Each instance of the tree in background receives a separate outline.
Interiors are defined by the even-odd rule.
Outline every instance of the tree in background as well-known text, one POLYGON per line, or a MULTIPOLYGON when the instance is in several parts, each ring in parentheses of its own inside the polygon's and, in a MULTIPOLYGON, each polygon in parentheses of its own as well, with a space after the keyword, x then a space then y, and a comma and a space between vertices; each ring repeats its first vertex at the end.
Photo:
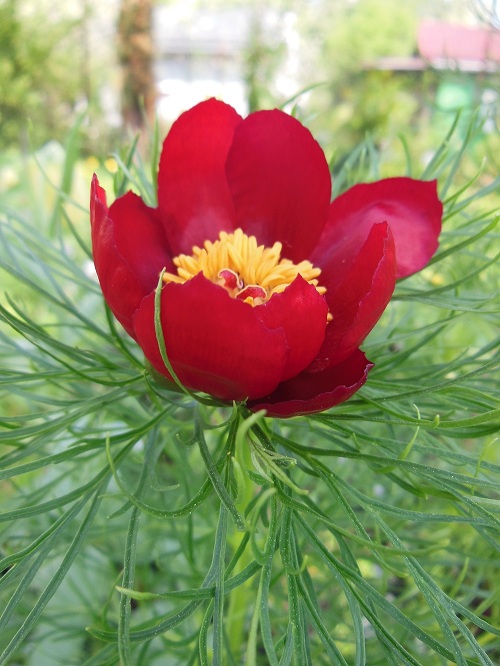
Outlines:
POLYGON ((80 0, 76 3, 59 3, 52 0, 0 0, 0 150, 12 146, 38 148, 50 140, 64 142, 78 115, 85 111, 86 119, 80 130, 82 151, 86 154, 106 154, 116 142, 116 129, 119 124, 116 96, 115 19, 117 0, 106 3, 95 0, 80 0))
POLYGON ((326 11, 326 2, 321 3, 307 17, 303 35, 303 44, 309 43, 314 51, 304 64, 302 75, 304 81, 310 81, 313 74, 318 82, 322 81, 326 84, 316 91, 307 108, 318 112, 312 121, 315 132, 327 141, 331 141, 331 130, 335 127, 334 144, 338 153, 345 154, 370 134, 376 141, 389 136, 395 127, 407 126, 408 122, 418 110, 418 95, 419 81, 412 75, 405 76, 389 71, 378 71, 372 67, 378 58, 390 56, 399 57, 410 56, 415 52, 418 20, 417 3, 413 0, 403 4, 398 0, 385 0, 382 9, 379 0, 360 0, 354 4, 338 0, 331 12, 326 11))
POLYGON ((78 59, 78 40, 79 22, 72 17, 53 21, 43 13, 43 6, 21 14, 21 3, 17 0, 0 0, 0 120, 0 148, 15 143, 26 144, 28 121, 34 123, 30 139, 36 147, 51 139, 62 139, 73 121, 72 113, 82 93, 81 81, 78 74, 80 70, 78 59))
POLYGON ((121 0, 121 5, 118 26, 119 57, 122 68, 123 77, 122 82, 122 115, 125 126, 137 130, 141 129, 144 125, 145 118, 154 118, 156 96, 153 66, 154 50, 152 36, 152 0, 121 0))

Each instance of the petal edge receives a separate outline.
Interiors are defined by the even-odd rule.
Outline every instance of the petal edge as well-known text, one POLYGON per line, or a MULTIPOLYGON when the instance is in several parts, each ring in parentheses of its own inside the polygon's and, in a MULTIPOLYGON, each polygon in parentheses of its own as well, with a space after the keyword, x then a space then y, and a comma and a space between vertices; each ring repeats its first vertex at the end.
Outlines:
POLYGON ((318 372, 311 372, 305 371, 294 378, 279 385, 273 393, 265 398, 248 403, 249 408, 254 412, 264 408, 270 417, 286 418, 320 412, 346 401, 363 386, 373 365, 360 350, 356 350, 351 356, 338 365, 330 366, 318 372))

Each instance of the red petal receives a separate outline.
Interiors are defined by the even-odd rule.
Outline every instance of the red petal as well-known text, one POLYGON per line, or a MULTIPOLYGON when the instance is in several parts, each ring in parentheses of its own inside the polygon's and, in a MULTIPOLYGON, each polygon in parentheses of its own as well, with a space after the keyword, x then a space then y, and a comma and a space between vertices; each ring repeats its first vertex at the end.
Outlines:
POLYGON ((331 181, 328 166, 322 150, 310 133, 294 118, 278 110, 253 113, 236 128, 233 143, 227 159, 227 177, 236 207, 236 224, 246 233, 255 235, 259 243, 270 246, 277 241, 283 242, 283 256, 294 261, 305 259, 316 245, 327 219, 331 190, 331 181))
POLYGON ((351 188, 332 202, 328 223, 311 258, 314 264, 321 266, 334 257, 338 266, 337 271, 340 275, 349 263, 357 255, 373 224, 385 221, 389 223, 395 240, 398 270, 397 277, 401 278, 421 270, 428 262, 436 250, 438 245, 443 207, 437 196, 436 181, 422 181, 402 177, 382 180, 374 183, 357 185, 351 188))
POLYGON ((395 285, 396 260, 394 243, 391 231, 387 223, 373 225, 367 239, 358 255, 345 274, 335 282, 338 271, 333 263, 333 271, 330 265, 324 268, 320 278, 323 285, 327 288, 326 297, 333 320, 328 324, 323 345, 317 357, 313 362, 313 366, 317 371, 333 363, 339 363, 357 349, 379 319, 391 298, 395 285))
POLYGON ((325 298, 318 293, 314 286, 310 285, 299 275, 284 292, 273 295, 268 302, 255 308, 257 316, 270 328, 283 328, 290 351, 286 368, 283 375, 283 380, 291 378, 306 368, 316 356, 321 346, 325 336, 328 308, 325 298))
MULTIPOLYGON (((288 349, 283 329, 269 330, 255 315, 255 308, 229 296, 224 288, 214 285, 200 274, 183 284, 168 284, 162 289, 161 306, 161 320, 169 359, 181 382, 189 388, 205 392, 224 400, 241 401, 247 397, 256 398, 271 392, 282 378, 288 354, 288 349)), ((154 294, 150 294, 143 302, 135 317, 134 324, 139 343, 148 359, 157 370, 168 377, 168 372, 160 356, 154 328, 154 294)))
POLYGON ((106 194, 94 175, 91 187, 90 211, 94 262, 104 296, 113 313, 130 335, 134 337, 132 318, 144 296, 154 289, 158 281, 159 274, 164 266, 171 269, 171 263, 167 251, 163 231, 155 210, 148 208, 137 195, 129 193, 115 201, 108 211, 106 201, 106 194))
POLYGON ((282 383, 269 397, 253 401, 248 405, 252 411, 266 410, 268 416, 285 418, 293 416, 320 412, 348 400, 365 383, 369 371, 373 365, 360 350, 356 350, 351 356, 338 365, 330 366, 319 372, 303 372, 294 378, 282 383))
POLYGON ((173 125, 164 142, 159 168, 158 181, 158 202, 173 257, 181 253, 190 254, 194 245, 200 245, 206 240, 217 240, 219 230, 231 231, 234 227, 234 207, 225 174, 225 164, 228 151, 232 141, 235 127, 241 122, 241 118, 233 108, 214 99, 200 103, 181 115, 173 125))

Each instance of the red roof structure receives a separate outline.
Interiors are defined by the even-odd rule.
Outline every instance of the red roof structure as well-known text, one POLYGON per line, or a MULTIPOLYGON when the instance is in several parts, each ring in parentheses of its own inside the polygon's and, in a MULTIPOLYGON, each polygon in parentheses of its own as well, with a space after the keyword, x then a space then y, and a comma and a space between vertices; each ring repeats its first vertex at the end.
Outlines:
POLYGON ((500 71, 500 31, 493 28, 475 27, 433 20, 422 20, 418 28, 416 54, 412 56, 400 56, 382 57, 373 62, 365 63, 365 68, 392 71, 422 71, 429 68, 438 70, 459 71, 472 73, 487 72, 494 73, 500 71))
POLYGON ((447 68, 454 65, 457 69, 469 71, 478 71, 487 70, 500 65, 500 31, 481 27, 471 27, 439 21, 426 20, 421 22, 418 30, 417 41, 419 55, 433 66, 439 68, 447 68))

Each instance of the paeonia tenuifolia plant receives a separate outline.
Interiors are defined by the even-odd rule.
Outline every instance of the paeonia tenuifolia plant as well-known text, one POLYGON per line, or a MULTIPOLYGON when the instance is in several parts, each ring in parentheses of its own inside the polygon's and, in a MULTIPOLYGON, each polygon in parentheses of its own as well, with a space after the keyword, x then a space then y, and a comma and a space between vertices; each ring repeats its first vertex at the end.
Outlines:
POLYGON ((251 410, 265 409, 270 416, 284 417, 321 411, 347 400, 364 384, 372 364, 359 348, 386 308, 398 280, 424 268, 437 248, 443 209, 434 183, 403 177, 356 185, 331 202, 331 177, 324 153, 309 131, 296 119, 279 110, 254 112, 244 119, 231 107, 211 98, 179 116, 164 141, 158 175, 158 207, 152 208, 130 191, 108 207, 105 192, 94 175, 91 189, 91 218, 94 261, 103 294, 113 314, 142 349, 149 363, 168 380, 174 381, 165 360, 184 387, 212 395, 222 401, 245 401, 251 410), (154 316, 158 311, 165 348, 162 355, 154 316))

